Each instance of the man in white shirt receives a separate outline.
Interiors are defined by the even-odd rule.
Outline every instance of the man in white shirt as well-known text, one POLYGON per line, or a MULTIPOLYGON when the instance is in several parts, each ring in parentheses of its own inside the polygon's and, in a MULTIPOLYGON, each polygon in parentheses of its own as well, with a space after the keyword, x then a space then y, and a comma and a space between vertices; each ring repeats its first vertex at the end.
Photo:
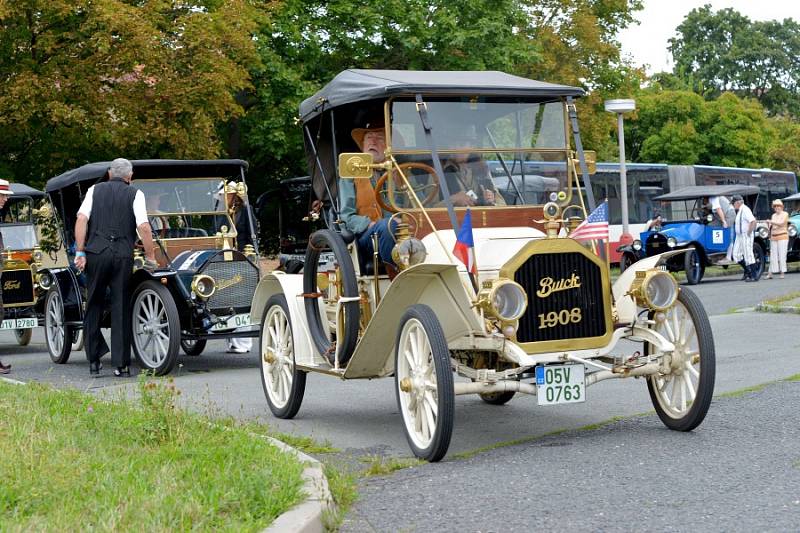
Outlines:
POLYGON ((754 232, 757 224, 756 219, 749 207, 744 204, 742 196, 738 195, 733 195, 732 200, 733 206, 736 211, 736 216, 734 222, 734 231, 735 239, 733 249, 733 259, 743 267, 744 271, 744 280, 748 282, 753 282, 757 281, 755 264, 756 262, 753 250, 754 242, 754 232))
POLYGON ((108 171, 109 180, 90 187, 78 212, 75 228, 76 251, 75 264, 78 269, 87 273, 88 291, 84 321, 85 350, 90 364, 90 374, 97 376, 101 368, 100 359, 109 349, 100 331, 100 322, 104 310, 107 288, 111 289, 111 352, 115 376, 130 376, 131 325, 130 280, 133 267, 133 253, 138 232, 143 244, 147 263, 155 266, 155 253, 152 230, 147 217, 144 194, 129 185, 133 172, 132 164, 128 160, 119 158, 113 161, 108 171))

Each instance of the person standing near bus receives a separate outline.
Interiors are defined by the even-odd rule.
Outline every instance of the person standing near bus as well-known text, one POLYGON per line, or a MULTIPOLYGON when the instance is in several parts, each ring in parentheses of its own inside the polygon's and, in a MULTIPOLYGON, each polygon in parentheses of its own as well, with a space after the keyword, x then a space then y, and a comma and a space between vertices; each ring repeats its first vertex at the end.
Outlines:
POLYGON ((734 227, 735 239, 733 249, 733 256, 734 260, 741 265, 745 272, 744 281, 749 282, 759 281, 756 277, 756 263, 753 250, 754 242, 754 232, 757 223, 755 217, 749 207, 745 205, 741 195, 733 195, 732 200, 733 206, 736 211, 736 216, 734 222, 734 227))
POLYGON ((788 233, 789 214, 784 211, 783 203, 780 199, 776 199, 771 203, 774 211, 768 223, 770 230, 770 271, 765 279, 772 279, 773 274, 780 274, 780 278, 784 279, 787 269, 788 233))

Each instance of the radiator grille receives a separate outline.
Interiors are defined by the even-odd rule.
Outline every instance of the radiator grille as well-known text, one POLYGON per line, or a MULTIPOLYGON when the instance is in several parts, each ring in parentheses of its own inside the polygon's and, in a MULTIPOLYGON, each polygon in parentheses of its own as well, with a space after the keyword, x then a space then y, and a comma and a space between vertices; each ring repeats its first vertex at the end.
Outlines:
POLYGON ((660 234, 656 233, 649 236, 645 244, 645 248, 646 256, 650 256, 659 254, 667 251, 670 249, 667 246, 667 238, 660 234))
POLYGON ((3 304, 7 306, 25 304, 31 304, 34 300, 34 288, 32 272, 27 268, 22 270, 10 270, 2 272, 2 289, 3 304))
POLYGON ((582 253, 573 252, 569 253, 542 253, 531 255, 515 273, 514 278, 528 293, 529 306, 520 321, 517 337, 518 342, 525 343, 598 337, 606 334, 606 315, 601 268, 582 253), (542 297, 536 293, 542 289, 541 281, 550 278, 555 283, 561 280, 579 280, 579 287, 555 291, 542 297), (562 320, 548 327, 546 319, 549 313, 561 314, 565 319, 564 311, 571 313, 574 308, 580 309, 580 321, 562 320))
POLYGON ((212 312, 226 312, 231 306, 238 312, 250 309, 252 299, 259 281, 259 272, 250 262, 243 260, 224 261, 219 257, 208 262, 201 272, 212 277, 216 283, 216 291, 209 300, 208 305, 212 312))

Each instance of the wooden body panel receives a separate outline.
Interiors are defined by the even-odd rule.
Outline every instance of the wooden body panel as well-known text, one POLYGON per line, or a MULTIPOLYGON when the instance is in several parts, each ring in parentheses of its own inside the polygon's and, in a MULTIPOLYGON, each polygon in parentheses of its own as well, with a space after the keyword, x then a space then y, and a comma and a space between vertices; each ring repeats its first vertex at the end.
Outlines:
MULTIPOLYGON (((212 250, 220 248, 216 237, 196 237, 198 238, 174 239, 167 239, 162 241, 169 257, 174 258, 179 254, 188 250, 212 250)), ((159 265, 163 267, 167 265, 167 261, 160 247, 156 244, 155 250, 156 259, 159 265)))
MULTIPOLYGON (((509 227, 522 226, 531 227, 544 232, 544 225, 534 220, 543 220, 543 211, 542 206, 495 206, 491 207, 470 207, 473 228, 509 227)), ((447 209, 426 209, 426 211, 437 230, 452 229, 447 209)), ((433 231, 426 218, 420 210, 405 210, 412 213, 418 224, 417 238, 421 239, 433 231)), ((463 220, 467 208, 457 207, 456 212, 459 221, 463 220)))

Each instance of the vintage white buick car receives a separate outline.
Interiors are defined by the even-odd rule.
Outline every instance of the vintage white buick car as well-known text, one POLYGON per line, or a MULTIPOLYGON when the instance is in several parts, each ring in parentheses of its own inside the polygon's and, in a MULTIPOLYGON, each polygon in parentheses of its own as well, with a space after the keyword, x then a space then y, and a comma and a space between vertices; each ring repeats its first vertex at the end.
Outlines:
MULTIPOLYGON (((584 402, 587 387, 611 378, 644 378, 659 418, 671 429, 688 432, 700 424, 708 411, 714 387, 715 355, 711 329, 701 301, 661 268, 670 252, 634 263, 614 283, 594 244, 569 238, 595 205, 595 198, 582 199, 578 183, 589 184, 591 176, 581 144, 573 98, 583 95, 582 89, 529 80, 498 72, 432 72, 347 70, 300 106, 312 183, 329 228, 311 234, 302 274, 271 273, 260 281, 252 304, 253 321, 260 324, 262 382, 268 404, 275 417, 292 418, 301 406, 308 372, 319 372, 346 380, 394 376, 396 395, 410 449, 420 458, 436 462, 447 453, 453 428, 455 394, 478 394, 489 404, 505 404, 517 393, 536 395, 539 406, 584 402), (363 190, 368 182, 395 235, 394 264, 387 267, 376 253, 366 254, 363 235, 354 235, 347 225, 343 188, 363 190), (352 134, 370 109, 381 113, 387 150, 379 158, 361 151, 352 134), (453 251, 469 208, 476 268, 471 273, 453 251), (507 187, 499 189, 483 175, 487 161, 504 169, 507 187)), ((342 407, 342 417, 358 410, 357 404, 342 407)))

